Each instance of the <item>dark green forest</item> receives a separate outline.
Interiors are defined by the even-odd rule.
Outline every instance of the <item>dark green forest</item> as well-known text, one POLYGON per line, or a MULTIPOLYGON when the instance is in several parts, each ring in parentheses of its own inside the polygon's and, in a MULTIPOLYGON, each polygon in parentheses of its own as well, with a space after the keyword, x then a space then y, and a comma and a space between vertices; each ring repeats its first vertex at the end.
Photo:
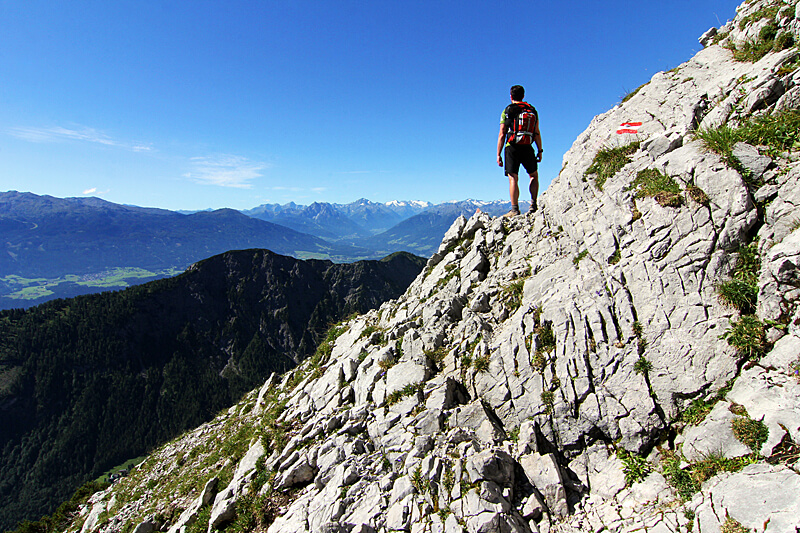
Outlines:
POLYGON ((205 421, 261 383, 272 372, 285 372, 315 350, 318 340, 330 325, 355 312, 364 312, 402 294, 424 265, 423 259, 402 252, 381 260, 339 265, 326 261, 301 261, 260 249, 225 253, 199 263, 184 274, 124 290, 49 302, 31 309, 0 312, 0 508, 0 528, 5 529, 24 519, 32 520, 55 509, 60 502, 68 500, 77 487, 123 461, 143 454, 161 443, 205 421))

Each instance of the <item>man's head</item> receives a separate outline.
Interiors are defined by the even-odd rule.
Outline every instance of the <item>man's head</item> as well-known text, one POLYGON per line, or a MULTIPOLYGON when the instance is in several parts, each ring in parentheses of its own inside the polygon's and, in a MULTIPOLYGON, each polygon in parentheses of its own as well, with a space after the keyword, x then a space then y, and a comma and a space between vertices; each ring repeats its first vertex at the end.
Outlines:
POLYGON ((511 98, 516 101, 522 101, 524 98, 525 92, 524 88, 520 85, 515 85, 511 87, 510 92, 511 98))

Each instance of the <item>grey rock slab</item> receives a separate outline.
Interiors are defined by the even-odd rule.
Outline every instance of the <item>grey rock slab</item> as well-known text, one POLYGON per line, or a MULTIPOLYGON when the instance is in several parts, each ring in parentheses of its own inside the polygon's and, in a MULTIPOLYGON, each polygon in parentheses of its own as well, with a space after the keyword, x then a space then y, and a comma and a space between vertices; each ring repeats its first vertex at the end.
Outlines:
POLYGON ((364 523, 357 525, 352 529, 351 528, 350 533, 376 533, 376 529, 367 524, 364 523))
POLYGON ((448 423, 451 428, 463 428, 473 430, 480 439, 484 442, 491 443, 503 441, 505 433, 501 423, 494 413, 485 406, 481 400, 475 400, 464 406, 456 408, 451 414, 448 423))
POLYGON ((147 519, 138 524, 134 529, 132 533, 152 533, 158 529, 158 525, 155 521, 151 519, 147 519))
POLYGON ((769 200, 773 198, 778 194, 780 189, 778 185, 774 184, 766 184, 757 190, 754 195, 754 200, 758 203, 764 203, 769 200))
MULTIPOLYGON (((687 460, 691 462, 700 461, 712 454, 720 453, 727 458, 732 458, 747 455, 752 452, 748 447, 735 438, 731 428, 731 423, 736 416, 729 409, 731 405, 728 401, 719 401, 708 414, 702 423, 697 426, 691 426, 684 430, 684 439, 682 451, 687 460)), ((729 394, 727 398, 732 398, 729 394)))
POLYGON ((625 488, 626 484, 623 468, 624 466, 615 453, 609 451, 605 446, 599 445, 591 447, 586 453, 586 469, 591 492, 606 499, 610 499, 625 488))
POLYGON ((556 516, 561 517, 568 515, 568 506, 562 473, 554 454, 541 455, 538 452, 520 457, 519 463, 530 483, 540 491, 551 513, 556 516))
POLYGON ((539 497, 538 493, 534 492, 526 500, 521 510, 521 514, 524 518, 538 522, 546 511, 546 507, 544 503, 539 497))
POLYGON ((214 504, 211 511, 209 521, 209 531, 214 528, 218 529, 223 525, 231 521, 235 517, 236 499, 233 497, 222 499, 218 499, 214 504))
POLYGON ((313 387, 308 392, 311 399, 316 410, 322 410, 338 393, 344 380, 344 372, 341 364, 337 364, 325 371, 320 379, 313 382, 313 387))
MULTIPOLYGON (((793 442, 800 443, 800 383, 790 376, 787 367, 773 369, 756 366, 744 371, 726 397, 731 400, 744 406, 751 418, 763 421, 769 430, 768 437, 760 452, 766 456, 771 455, 774 447, 778 445, 787 431, 793 442)), ((794 359, 800 358, 799 352, 794 359)), ((794 336, 788 336, 789 340, 794 336)))
POLYGON ((771 247, 762 259, 762 267, 759 278, 759 291, 757 309, 760 317, 770 320, 778 320, 787 310, 784 303, 783 293, 800 285, 800 231, 794 231, 788 235, 779 243, 771 247))
POLYGON ((751 172, 752 176, 757 179, 760 178, 773 161, 770 157, 761 155, 756 147, 750 145, 742 142, 737 142, 732 149, 732 155, 739 160, 744 167, 751 172))
POLYGON ((258 462, 263 458, 265 451, 261 439, 257 439, 250 447, 244 457, 240 460, 230 485, 234 487, 235 493, 239 489, 249 475, 254 473, 258 462))
POLYGON ((768 533, 794 533, 800 516, 800 475, 785 466, 776 466, 760 463, 747 466, 741 472, 712 479, 701 493, 692 500, 692 505, 696 505, 695 530, 702 531, 716 531, 725 521, 728 516, 739 522, 743 526, 752 530, 768 533))
POLYGON ((410 508, 413 503, 413 495, 409 495, 404 498, 396 502, 390 506, 386 515, 386 526, 389 531, 400 531, 405 530, 409 527, 411 519, 411 510, 410 508))
POLYGON ((342 520, 343 523, 350 524, 355 524, 357 528, 362 526, 372 528, 372 524, 377 522, 378 517, 383 513, 385 505, 384 498, 378 483, 373 482, 368 484, 365 490, 358 495, 352 508, 348 509, 349 513, 342 520))
POLYGON ((266 398, 270 391, 271 391, 278 387, 280 380, 278 374, 273 372, 260 389, 257 399, 256 404, 253 408, 253 415, 257 416, 262 413, 266 403, 266 398))
POLYGON ((467 520, 467 528, 469 532, 486 533, 530 533, 531 530, 522 518, 513 514, 484 512, 467 520))
POLYGON ((414 390, 412 394, 405 396, 401 399, 389 407, 389 411, 392 413, 396 413, 402 417, 411 417, 416 408, 423 403, 424 394, 418 390, 414 390))
POLYGON ((756 221, 757 214, 746 186, 740 175, 736 171, 724 168, 720 170, 713 167, 704 167, 696 169, 695 184, 703 190, 709 198, 712 219, 716 228, 719 228, 718 246, 725 250, 732 250, 745 240, 746 234, 756 221))
POLYGON ((415 418, 414 425, 417 433, 424 435, 435 435, 442 431, 444 420, 444 415, 440 409, 426 409, 415 418))
POLYGON ((643 144, 643 147, 653 159, 657 159, 663 155, 672 151, 681 145, 683 138, 680 136, 675 135, 671 138, 665 135, 661 135, 651 138, 643 144))
POLYGON ((216 476, 207 481, 197 499, 185 510, 182 513, 174 524, 168 529, 168 533, 179 533, 183 527, 193 524, 197 519, 200 509, 213 501, 216 493, 216 488, 220 480, 216 476))
POLYGON ((343 464, 337 467, 337 473, 324 489, 315 494, 308 506, 308 528, 312 531, 318 531, 326 524, 338 521, 342 516, 345 510, 343 502, 341 498, 341 489, 344 472, 343 464))
POLYGON ((776 342, 772 349, 761 361, 762 366, 766 368, 772 366, 779 370, 788 368, 790 364, 796 361, 800 355, 800 336, 793 334, 784 336, 776 342))
POLYGON ((409 476, 400 476, 394 482, 389 499, 390 506, 396 502, 404 499, 408 496, 415 493, 415 489, 409 476))
POLYGON ((461 498, 452 502, 450 507, 459 518, 464 519, 484 513, 502 513, 511 511, 511 505, 503 496, 500 487, 493 483, 489 482, 482 482, 478 488, 468 490, 461 498))
POLYGON ((479 481, 491 481, 502 486, 511 486, 514 482, 514 475, 515 463, 511 455, 502 450, 488 449, 473 455, 467 459, 466 466, 466 472, 471 483, 475 483, 479 481))
POLYGON ((442 384, 438 386, 428 394, 426 401, 426 407, 429 409, 434 409, 442 411, 446 409, 451 409, 457 402, 461 403, 463 399, 458 387, 458 382, 451 376, 447 376, 442 384))
POLYGON ((198 499, 198 503, 202 506, 208 505, 213 499, 216 493, 217 486, 219 482, 219 478, 215 476, 208 480, 204 486, 198 499))
POLYGON ((520 456, 533 452, 538 452, 536 423, 529 420, 525 420, 520 424, 519 429, 517 443, 517 455, 520 456))
POLYGON ((453 242, 460 238, 463 231, 467 224, 467 219, 462 215, 455 220, 445 234, 439 248, 439 252, 445 249, 453 242))
POLYGON ((712 27, 701 35, 698 40, 704 47, 709 45, 714 37, 717 33, 717 27, 712 27))
POLYGON ((386 394, 388 395, 401 390, 408 385, 419 383, 427 380, 429 376, 429 368, 425 365, 409 361, 399 363, 389 369, 387 373, 386 384, 386 394))
POLYGON ((316 468, 312 465, 307 454, 302 454, 295 463, 290 466, 276 478, 275 489, 279 490, 283 490, 290 487, 313 480, 317 472, 316 468))
POLYGON ((300 533, 308 531, 308 497, 301 499, 290 506, 286 513, 277 517, 269 529, 270 533, 300 533))
POLYGON ((650 473, 642 482, 632 484, 626 498, 622 500, 623 505, 629 505, 634 508, 639 508, 651 504, 666 503, 675 499, 674 492, 667 482, 663 475, 657 472, 650 473))
POLYGON ((316 461, 318 472, 314 480, 317 488, 322 489, 333 476, 335 467, 344 461, 346 457, 343 447, 332 441, 331 445, 321 447, 316 461))
POLYGON ((775 242, 781 242, 792 230, 795 221, 798 217, 798 210, 800 210, 800 189, 796 185, 800 177, 800 165, 795 164, 787 174, 779 176, 781 180, 777 198, 767 205, 765 215, 765 220, 768 229, 772 230, 771 240, 775 242))
POLYGON ((479 273, 478 281, 485 279, 489 269, 489 262, 486 256, 480 249, 474 248, 461 260, 461 273, 462 277, 470 273, 475 272, 479 273))
POLYGON ((88 533, 94 530, 98 524, 100 515, 106 510, 106 506, 103 502, 103 504, 97 504, 93 505, 89 513, 82 526, 81 533, 88 533))
POLYGON ((791 89, 782 95, 774 107, 773 114, 777 114, 783 111, 800 107, 800 86, 796 86, 791 89))

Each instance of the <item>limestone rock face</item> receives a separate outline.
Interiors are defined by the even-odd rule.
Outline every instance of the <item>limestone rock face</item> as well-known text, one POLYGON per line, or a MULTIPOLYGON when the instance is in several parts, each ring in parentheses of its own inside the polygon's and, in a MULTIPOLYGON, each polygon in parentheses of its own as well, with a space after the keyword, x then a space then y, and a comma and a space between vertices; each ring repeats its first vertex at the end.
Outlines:
POLYGON ((718 529, 729 516, 745 527, 760 531, 790 532, 796 530, 800 507, 800 499, 796 496, 800 490, 800 476, 791 469, 763 464, 749 466, 738 473, 713 480, 705 491, 691 502, 696 508, 696 521, 702 531, 712 531, 718 529), (725 509, 728 513, 719 513, 725 509))
MULTIPOLYGON (((755 114, 771 114, 800 81, 787 70, 796 51, 772 51, 755 63, 735 62, 729 49, 714 43, 721 37, 742 44, 766 26, 755 13, 772 13, 769 0, 744 3, 734 21, 703 36, 704 50, 671 72, 659 73, 626 102, 595 118, 564 157, 564 169, 541 198, 537 214, 504 219, 480 213, 456 220, 423 271, 402 297, 335 327, 318 356, 245 398, 239 406, 197 434, 249 434, 244 427, 261 436, 213 467, 231 474, 210 508, 209 531, 241 519, 257 496, 259 509, 269 509, 259 527, 273 533, 330 531, 423 532, 717 531, 728 516, 757 531, 793 531, 800 502, 797 466, 800 438, 800 310, 799 151, 766 154, 766 148, 742 143, 734 148, 737 165, 712 152, 692 133, 699 127, 734 126, 755 114), (740 312, 720 300, 719 291, 756 235, 760 260, 757 304, 751 317, 765 327, 755 337, 764 353, 749 360, 738 344, 740 312), (587 172, 599 150, 635 142, 627 163, 602 183, 587 172), (637 195, 639 180, 655 174, 672 177, 680 193, 637 195), (616 132, 625 122, 643 122, 637 136, 616 132)), ((793 11, 781 10, 774 17, 782 31, 800 31, 793 11)), ((130 502, 117 513, 137 516, 146 506, 130 502)), ((177 516, 198 499, 193 495, 175 503, 177 516)), ((117 531, 107 524, 96 531, 117 531)))

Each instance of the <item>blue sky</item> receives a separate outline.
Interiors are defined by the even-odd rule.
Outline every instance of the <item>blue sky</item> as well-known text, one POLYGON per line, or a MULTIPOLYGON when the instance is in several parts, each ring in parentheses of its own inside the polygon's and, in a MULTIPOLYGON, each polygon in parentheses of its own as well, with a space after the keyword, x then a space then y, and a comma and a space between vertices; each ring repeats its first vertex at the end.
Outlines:
POLYGON ((63 197, 92 195, 114 202, 170 209, 251 208, 263 203, 352 202, 362 197, 381 202, 398 199, 437 202, 470 198, 486 200, 507 199, 507 182, 495 160, 499 118, 513 83, 526 86, 526 99, 539 110, 545 155, 540 171, 543 190, 559 172, 563 154, 596 114, 605 112, 657 72, 675 67, 701 49, 697 39, 707 29, 733 18, 738 2, 727 0, 613 1, 386 1, 101 0, 0 0, 0 191, 17 190, 63 197))

